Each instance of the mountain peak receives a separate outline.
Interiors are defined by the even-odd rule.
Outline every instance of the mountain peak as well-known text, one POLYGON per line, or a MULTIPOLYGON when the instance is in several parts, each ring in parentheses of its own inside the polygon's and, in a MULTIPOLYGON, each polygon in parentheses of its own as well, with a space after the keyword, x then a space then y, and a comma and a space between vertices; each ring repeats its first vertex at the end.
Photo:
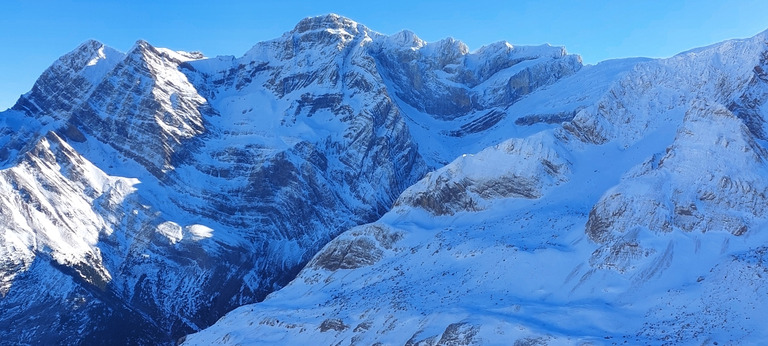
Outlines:
POLYGON ((33 113, 56 113, 68 111, 76 104, 75 100, 87 94, 103 77, 111 69, 125 56, 121 53, 95 40, 89 39, 73 50, 57 59, 38 79, 30 92, 22 96, 12 108, 16 110, 23 110, 33 113))
POLYGON ((148 42, 142 39, 138 39, 134 44, 129 50, 128 53, 130 55, 139 52, 145 52, 153 50, 155 50, 155 47, 153 46, 148 42))
POLYGON ((93 39, 88 39, 82 43, 77 47, 75 51, 96 51, 104 45, 103 43, 97 40, 93 39))
POLYGON ((89 39, 82 43, 76 48, 70 52, 60 57, 57 61, 57 63, 72 69, 79 70, 87 66, 91 66, 93 61, 98 59, 104 56, 105 45, 97 40, 89 39))
POLYGON ((405 46, 409 47, 420 48, 426 45, 426 41, 423 40, 416 35, 413 31, 405 29, 391 36, 390 35, 390 39, 397 43, 399 45, 405 46))
POLYGON ((324 15, 304 18, 296 25, 293 31, 295 33, 301 33, 321 29, 341 30, 354 31, 358 31, 359 22, 358 23, 348 18, 333 13, 324 15))

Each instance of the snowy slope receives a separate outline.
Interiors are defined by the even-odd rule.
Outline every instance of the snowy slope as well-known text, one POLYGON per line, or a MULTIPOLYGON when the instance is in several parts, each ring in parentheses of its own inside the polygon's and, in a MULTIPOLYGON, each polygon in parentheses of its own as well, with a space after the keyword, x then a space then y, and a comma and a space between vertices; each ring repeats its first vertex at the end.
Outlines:
MULTIPOLYGON (((611 62, 587 68, 540 91, 569 89, 580 79, 588 84, 590 74, 609 84, 581 89, 595 92, 584 97, 562 94, 572 119, 533 130, 510 132, 513 139, 456 158, 404 191, 393 209, 376 222, 350 229, 325 246, 291 283, 262 302, 237 308, 206 330, 186 337, 186 344, 583 344, 759 344, 768 337, 762 312, 768 309, 765 287, 766 206, 766 149, 764 139, 765 58, 768 54, 767 33, 749 39, 728 41, 661 60, 611 62), (631 69, 610 70, 620 64, 631 69)), ((554 106, 529 105, 528 114, 554 114, 540 110, 554 106)), ((551 105, 559 102, 555 93, 548 96, 551 105)), ((533 93, 512 107, 520 107, 533 93)))

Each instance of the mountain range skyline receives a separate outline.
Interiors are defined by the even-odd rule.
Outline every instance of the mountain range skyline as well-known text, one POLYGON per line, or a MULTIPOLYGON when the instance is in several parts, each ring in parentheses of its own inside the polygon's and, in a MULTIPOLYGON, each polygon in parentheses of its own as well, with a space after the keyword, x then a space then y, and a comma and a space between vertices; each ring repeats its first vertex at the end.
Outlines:
POLYGON ((37 74, 63 53, 89 39, 95 39, 123 52, 127 51, 136 40, 143 39, 155 45, 176 50, 198 50, 210 57, 221 55, 240 56, 258 42, 277 37, 303 17, 336 12, 364 23, 383 33, 392 34, 404 29, 416 32, 428 42, 453 37, 466 43, 472 51, 501 40, 520 45, 537 45, 547 43, 565 47, 571 52, 581 55, 587 65, 609 59, 629 57, 667 57, 689 49, 733 38, 750 37, 768 28, 759 14, 768 11, 768 4, 757 0, 739 1, 679 1, 664 3, 598 1, 579 4, 567 1, 463 2, 399 2, 332 4, 304 1, 284 1, 273 3, 260 3, 233 1, 211 6, 204 2, 190 1, 137 1, 126 3, 91 1, 46 1, 32 3, 20 1, 4 4, 4 17, 0 22, 0 31, 14 33, 0 37, 0 47, 14 47, 14 52, 0 57, 0 111, 10 107, 20 95, 30 89, 37 74))

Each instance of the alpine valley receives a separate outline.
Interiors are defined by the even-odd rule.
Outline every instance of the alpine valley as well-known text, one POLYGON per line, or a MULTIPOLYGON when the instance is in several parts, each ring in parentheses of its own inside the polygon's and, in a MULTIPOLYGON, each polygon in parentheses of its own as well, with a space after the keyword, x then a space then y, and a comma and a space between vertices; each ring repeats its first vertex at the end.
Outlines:
POLYGON ((55 61, 13 107, 0 114, 0 344, 257 344, 336 345, 754 344, 768 340, 768 82, 768 32, 689 51, 667 59, 619 59, 588 66, 561 47, 494 43, 472 52, 454 38, 427 43, 408 31, 385 36, 349 19, 334 14, 304 19, 282 37, 257 44, 241 57, 205 57, 201 53, 174 51, 139 41, 126 54, 91 40, 55 61))

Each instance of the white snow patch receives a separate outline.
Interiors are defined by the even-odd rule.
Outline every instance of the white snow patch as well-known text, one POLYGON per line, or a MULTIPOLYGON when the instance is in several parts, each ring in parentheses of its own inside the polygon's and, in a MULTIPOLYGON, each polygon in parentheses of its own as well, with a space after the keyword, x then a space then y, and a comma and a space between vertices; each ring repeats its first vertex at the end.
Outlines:
POLYGON ((156 231, 164 236, 173 244, 177 243, 183 238, 182 227, 176 223, 171 221, 166 221, 157 226, 156 231))
POLYGON ((185 227, 185 230, 192 235, 193 240, 198 240, 213 237, 213 229, 207 226, 199 224, 194 224, 185 227))

